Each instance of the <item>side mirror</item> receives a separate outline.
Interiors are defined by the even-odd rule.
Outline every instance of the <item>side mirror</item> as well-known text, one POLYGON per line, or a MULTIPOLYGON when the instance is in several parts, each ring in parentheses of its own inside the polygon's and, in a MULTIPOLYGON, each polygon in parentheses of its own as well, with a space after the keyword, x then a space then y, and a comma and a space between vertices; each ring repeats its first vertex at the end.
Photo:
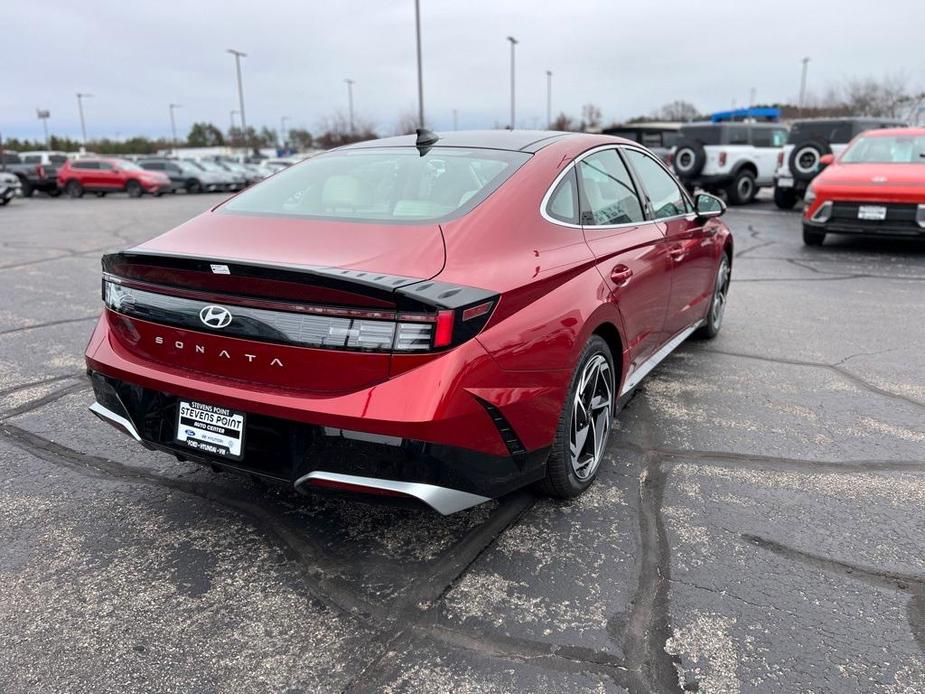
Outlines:
POLYGON ((721 216, 726 210, 726 204, 719 198, 713 195, 705 193, 696 194, 695 201, 695 207, 698 218, 703 219, 708 219, 721 216))
POLYGON ((819 167, 820 171, 835 162, 835 155, 830 153, 821 156, 819 162, 819 167))

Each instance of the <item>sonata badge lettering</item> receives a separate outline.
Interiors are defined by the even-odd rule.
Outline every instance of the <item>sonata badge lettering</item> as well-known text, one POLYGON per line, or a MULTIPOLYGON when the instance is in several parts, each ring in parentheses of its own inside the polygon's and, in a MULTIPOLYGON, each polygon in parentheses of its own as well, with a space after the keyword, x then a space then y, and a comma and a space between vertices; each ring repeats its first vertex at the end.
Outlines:
MULTIPOLYGON (((218 357, 224 359, 243 359, 250 363, 256 363, 258 358, 257 355, 250 353, 235 353, 235 357, 226 349, 222 349, 217 352, 218 357)), ((170 342, 161 336, 155 336, 154 339, 155 344, 160 345, 170 344, 176 349, 182 351, 187 350, 187 344, 181 340, 175 340, 170 342)), ((197 354, 207 354, 206 345, 192 344, 193 351, 197 354)), ((283 362, 277 357, 272 357, 269 362, 269 366, 280 367, 284 367, 283 362)), ((213 349, 211 353, 215 353, 213 349)))
POLYGON ((209 305, 202 308, 199 315, 202 323, 208 327, 216 329, 221 329, 227 327, 232 321, 232 314, 228 309, 221 306, 213 305, 209 305))

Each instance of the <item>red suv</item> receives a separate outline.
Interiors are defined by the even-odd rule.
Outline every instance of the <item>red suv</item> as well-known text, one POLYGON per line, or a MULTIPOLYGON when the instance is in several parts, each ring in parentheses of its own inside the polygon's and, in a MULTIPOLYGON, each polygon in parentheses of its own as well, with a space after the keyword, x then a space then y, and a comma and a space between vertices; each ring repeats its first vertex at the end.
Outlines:
POLYGON ((172 189, 170 180, 165 174, 145 170, 131 161, 113 158, 83 158, 68 161, 58 170, 58 185, 72 198, 82 197, 85 192, 95 192, 100 198, 110 192, 125 192, 131 197, 141 197, 145 192, 158 196, 172 189))
POLYGON ((635 142, 601 135, 501 130, 408 136, 349 145, 286 169, 167 233, 126 251, 103 256, 102 315, 85 353, 96 399, 90 410, 146 446, 201 463, 282 481, 302 491, 324 489, 416 498, 448 514, 537 481, 553 496, 573 497, 591 485, 602 463, 614 416, 646 374, 689 336, 714 337, 721 327, 730 278, 732 243, 720 200, 704 193, 692 199, 658 158, 635 142))

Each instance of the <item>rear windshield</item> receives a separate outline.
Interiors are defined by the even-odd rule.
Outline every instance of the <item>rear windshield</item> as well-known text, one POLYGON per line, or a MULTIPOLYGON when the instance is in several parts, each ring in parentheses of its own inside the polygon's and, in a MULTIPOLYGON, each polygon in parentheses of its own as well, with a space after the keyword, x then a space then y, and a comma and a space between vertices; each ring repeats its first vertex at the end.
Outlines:
POLYGON ((814 139, 833 144, 843 144, 849 142, 854 134, 854 127, 852 121, 829 121, 825 122, 797 122, 792 125, 788 139, 788 144, 798 144, 809 139, 814 139))
POLYGON ((912 163, 925 164, 925 136, 908 136, 899 135, 889 136, 860 137, 844 154, 840 163, 912 163))
POLYGON ((262 214, 309 218, 408 223, 439 221, 468 212, 496 189, 531 157, 528 153, 496 150, 434 147, 422 155, 414 147, 339 150, 318 156, 284 170, 232 199, 221 208, 224 212, 262 214))
POLYGON ((720 127, 709 125, 701 126, 683 126, 681 130, 682 137, 698 141, 705 145, 716 145, 721 144, 722 130, 720 127))

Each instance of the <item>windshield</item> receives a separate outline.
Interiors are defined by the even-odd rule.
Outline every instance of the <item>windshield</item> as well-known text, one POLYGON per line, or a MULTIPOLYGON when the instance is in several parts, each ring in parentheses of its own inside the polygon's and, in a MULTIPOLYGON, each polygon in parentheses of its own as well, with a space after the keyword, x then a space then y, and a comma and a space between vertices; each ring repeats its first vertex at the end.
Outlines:
POLYGON ((531 157, 528 153, 496 150, 433 147, 422 155, 414 147, 341 150, 318 156, 285 170, 234 198, 220 209, 232 213, 246 213, 347 220, 405 222, 437 221, 469 211, 496 189, 531 157))
POLYGON ((840 163, 914 163, 925 164, 925 136, 895 135, 886 136, 860 137, 844 154, 840 163))

